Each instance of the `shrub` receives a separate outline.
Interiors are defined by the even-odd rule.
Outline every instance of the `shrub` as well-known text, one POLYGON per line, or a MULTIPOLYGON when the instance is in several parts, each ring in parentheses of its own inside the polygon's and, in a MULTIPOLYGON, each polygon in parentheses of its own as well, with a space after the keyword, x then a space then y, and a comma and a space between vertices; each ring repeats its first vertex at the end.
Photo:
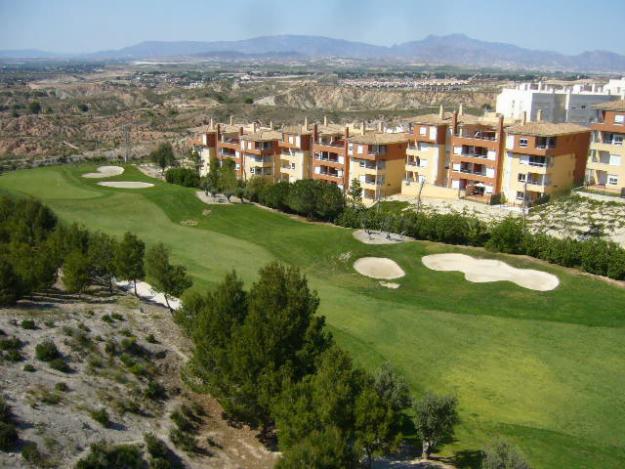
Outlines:
POLYGON ((55 327, 55 322, 53 320, 49 319, 48 319, 44 321, 44 325, 49 328, 51 328, 55 327))
POLYGON ((0 422, 2 422, 6 423, 11 422, 12 416, 11 410, 10 407, 4 398, 4 397, 0 396, 0 422))
POLYGON ((19 350, 13 349, 7 351, 4 355, 4 359, 10 362, 18 362, 23 360, 23 358, 19 350))
POLYGON ((50 340, 45 340, 45 341, 37 345, 35 349, 36 358, 41 361, 50 362, 61 357, 60 353, 54 342, 50 340))
POLYGON ((505 253, 518 254, 523 253, 524 240, 526 231, 523 225, 523 221, 517 218, 509 217, 492 227, 490 240, 486 244, 486 248, 505 253))
POLYGON ((109 324, 113 324, 114 322, 114 321, 111 315, 106 314, 104 315, 103 315, 101 319, 105 322, 109 324))
POLYGON ((4 339, 0 340, 0 351, 19 350, 23 347, 23 344, 18 338, 14 337, 10 337, 12 338, 4 339))
POLYGON ((44 460, 42 455, 39 450, 37 444, 33 442, 27 442, 23 447, 21 453, 22 457, 29 463, 33 465, 39 466, 43 464, 44 460))
POLYGON ((176 447, 181 449, 187 452, 193 452, 197 450, 197 444, 196 440, 194 436, 188 433, 184 432, 177 428, 172 428, 169 433, 169 437, 171 441, 176 447))
POLYGON ((110 317, 114 320, 117 321, 125 321, 125 317, 118 313, 111 313, 110 317))
POLYGON ((26 364, 23 369, 24 371, 29 372, 34 372, 36 371, 35 367, 31 364, 26 364))
POLYGON ((184 432, 188 432, 195 431, 195 425, 179 408, 170 414, 170 417, 180 431, 184 432))
POLYGON ((141 449, 137 446, 125 445, 112 446, 104 442, 91 445, 89 454, 78 462, 75 467, 77 469, 144 469, 146 464, 143 458, 141 449))
POLYGON ((51 368, 64 373, 67 373, 72 370, 63 358, 56 358, 52 360, 49 363, 50 368, 51 368))
POLYGON ((165 176, 166 181, 169 183, 175 184, 187 187, 200 187, 200 179, 198 174, 194 169, 184 168, 171 168, 166 171, 165 176))
POLYGON ((9 451, 14 448, 14 447, 18 441, 18 434, 14 424, 7 422, 0 422, 0 451, 9 451))
POLYGON ((166 389, 158 382, 154 380, 150 380, 144 392, 144 396, 152 400, 158 400, 165 399, 167 396, 166 389))
POLYGON ((55 390, 56 390, 60 392, 68 392, 69 390, 69 388, 67 384, 63 382, 59 382, 55 384, 55 390))
POLYGON ((34 330, 36 329, 36 325, 33 319, 26 319, 21 321, 21 327, 24 329, 30 330, 34 330))
POLYGON ((109 427, 111 423, 107 410, 104 407, 99 409, 91 410, 90 413, 91 418, 102 425, 104 427, 109 427))
POLYGON ((530 469, 530 465, 526 462, 522 453, 514 446, 502 439, 497 439, 485 449, 482 465, 482 469, 530 469))
POLYGON ((157 344, 158 342, 157 340, 153 334, 148 334, 150 335, 146 336, 146 341, 149 343, 153 344, 157 344))

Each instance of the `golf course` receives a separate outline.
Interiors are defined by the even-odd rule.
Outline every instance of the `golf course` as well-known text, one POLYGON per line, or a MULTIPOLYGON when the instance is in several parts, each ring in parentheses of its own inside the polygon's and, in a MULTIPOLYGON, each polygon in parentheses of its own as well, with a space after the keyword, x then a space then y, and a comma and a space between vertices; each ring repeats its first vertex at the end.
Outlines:
POLYGON ((320 223, 311 223, 250 204, 206 205, 195 196, 195 189, 168 184, 146 176, 130 165, 105 180, 149 183, 154 186, 131 189, 98 185, 98 179, 81 177, 96 171, 97 165, 47 167, 0 175, 0 193, 39 198, 65 222, 74 222, 118 236, 132 230, 149 245, 161 241, 171 249, 173 261, 185 265, 194 281, 193 289, 205 289, 218 283, 228 271, 235 270, 248 284, 255 280, 258 269, 274 259, 300 267, 320 297, 320 310, 339 344, 349 350, 360 367, 373 368, 388 360, 406 379, 416 397, 429 390, 458 395, 461 421, 454 440, 442 446, 441 455, 453 457, 456 465, 472 467, 480 449, 498 434, 519 446, 535 468, 622 468, 625 460, 625 288, 564 268, 525 258, 491 253, 486 250, 415 241, 387 244, 366 244, 356 239, 351 230, 320 223), (534 269, 556 276, 559 283, 552 291, 537 291, 506 281, 475 283, 466 280, 463 272, 430 270, 422 263, 422 256, 451 253, 502 261, 517 269, 534 269), (406 274, 392 280, 399 288, 387 288, 378 280, 359 274, 353 267, 355 260, 368 257, 392 259, 406 274))

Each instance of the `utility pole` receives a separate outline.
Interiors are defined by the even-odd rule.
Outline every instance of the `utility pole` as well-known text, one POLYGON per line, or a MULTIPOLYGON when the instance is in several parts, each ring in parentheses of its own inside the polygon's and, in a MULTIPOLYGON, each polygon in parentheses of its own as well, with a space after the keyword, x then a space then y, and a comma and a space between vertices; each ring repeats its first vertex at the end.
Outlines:
POLYGON ((122 127, 123 138, 125 150, 124 158, 124 162, 127 164, 130 156, 131 145, 130 138, 130 129, 128 124, 124 124, 122 127))

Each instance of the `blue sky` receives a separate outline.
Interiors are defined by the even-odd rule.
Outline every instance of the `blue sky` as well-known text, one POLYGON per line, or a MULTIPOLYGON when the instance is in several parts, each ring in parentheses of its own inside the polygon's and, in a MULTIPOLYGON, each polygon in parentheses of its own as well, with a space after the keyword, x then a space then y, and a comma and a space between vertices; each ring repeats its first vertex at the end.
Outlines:
POLYGON ((285 34, 305 34, 320 35, 385 45, 419 39, 429 34, 464 33, 477 39, 511 43, 524 47, 574 53, 588 50, 603 49, 625 54, 625 0, 334 0, 99 0, 0 0, 0 49, 35 48, 59 52, 83 52, 119 48, 147 40, 234 40, 262 35, 285 34))

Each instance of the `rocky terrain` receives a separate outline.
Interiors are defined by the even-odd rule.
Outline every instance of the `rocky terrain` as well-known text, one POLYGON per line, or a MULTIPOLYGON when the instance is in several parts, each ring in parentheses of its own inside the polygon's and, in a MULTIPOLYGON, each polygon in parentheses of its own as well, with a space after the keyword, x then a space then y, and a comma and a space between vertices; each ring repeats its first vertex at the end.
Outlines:
POLYGON ((0 309, 0 395, 9 407, 18 431, 19 443, 9 452, 0 451, 0 467, 70 467, 90 452, 90 445, 97 443, 137 445, 144 451, 146 462, 152 457, 146 448, 146 432, 166 445, 172 467, 249 467, 259 468, 272 466, 277 456, 265 448, 251 429, 230 427, 222 418, 220 405, 209 396, 193 392, 193 380, 184 372, 190 346, 164 307, 139 302, 133 297, 120 293, 78 297, 56 289, 12 309, 0 309), (54 360, 50 354, 51 342, 56 349, 54 360))

